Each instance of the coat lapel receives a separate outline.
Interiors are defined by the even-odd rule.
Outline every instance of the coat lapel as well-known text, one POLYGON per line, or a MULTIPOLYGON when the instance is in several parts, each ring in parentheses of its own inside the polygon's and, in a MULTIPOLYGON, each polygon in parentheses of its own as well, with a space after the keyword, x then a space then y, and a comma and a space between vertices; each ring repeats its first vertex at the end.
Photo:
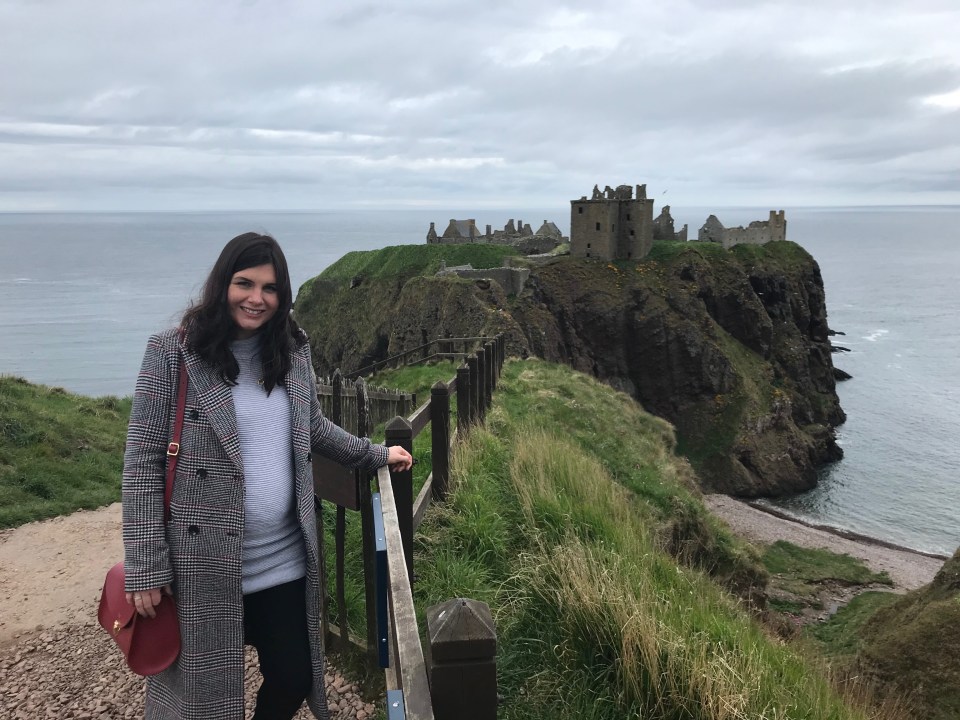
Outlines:
POLYGON ((230 387, 220 378, 217 372, 206 363, 196 354, 188 350, 184 350, 184 359, 189 381, 197 395, 198 404, 204 409, 214 431, 228 456, 238 470, 242 470, 242 458, 240 448, 237 420, 230 387))

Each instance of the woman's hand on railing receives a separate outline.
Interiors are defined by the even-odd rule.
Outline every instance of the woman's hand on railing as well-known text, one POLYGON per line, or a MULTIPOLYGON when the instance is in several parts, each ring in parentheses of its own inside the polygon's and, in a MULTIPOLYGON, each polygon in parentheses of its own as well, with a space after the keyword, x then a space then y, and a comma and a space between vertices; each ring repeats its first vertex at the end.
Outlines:
POLYGON ((395 445, 388 448, 389 452, 388 460, 387 464, 392 472, 402 472, 410 469, 413 464, 413 459, 410 453, 401 446, 395 445))

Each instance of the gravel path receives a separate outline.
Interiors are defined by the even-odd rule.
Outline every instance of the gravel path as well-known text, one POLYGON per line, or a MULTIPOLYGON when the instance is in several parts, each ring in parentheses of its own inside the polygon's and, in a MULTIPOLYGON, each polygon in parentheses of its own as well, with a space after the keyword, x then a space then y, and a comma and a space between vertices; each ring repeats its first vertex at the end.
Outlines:
POLYGON ((775 515, 727 496, 714 494, 705 496, 704 500, 711 511, 727 523, 736 534, 758 543, 769 544, 779 540, 784 540, 803 547, 824 549, 858 558, 875 572, 886 571, 894 583, 895 589, 902 592, 918 588, 929 583, 946 560, 900 548, 889 546, 864 538, 848 538, 823 528, 814 527, 775 515))
MULTIPOLYGON (((111 565, 122 557, 119 503, 94 511, 85 511, 0 532, 0 718, 7 720, 37 720, 45 718, 106 720, 143 717, 143 680, 128 671, 120 655, 95 620, 102 579, 111 565)), ((366 720, 374 715, 374 706, 363 701, 358 688, 328 664, 326 682, 332 720, 366 720)), ((252 715, 253 698, 260 681, 254 650, 248 649, 246 675, 248 718, 252 715)), ((313 718, 305 705, 297 716, 298 720, 313 718)))

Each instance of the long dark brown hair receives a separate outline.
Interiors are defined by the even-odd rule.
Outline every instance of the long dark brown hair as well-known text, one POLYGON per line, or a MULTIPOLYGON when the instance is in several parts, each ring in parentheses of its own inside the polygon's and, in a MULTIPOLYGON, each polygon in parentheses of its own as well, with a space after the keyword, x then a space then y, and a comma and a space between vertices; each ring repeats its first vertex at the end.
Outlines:
POLYGON ((204 283, 200 300, 185 311, 182 321, 188 346, 214 368, 228 384, 235 384, 240 368, 228 345, 236 338, 238 328, 230 313, 227 301, 228 290, 234 274, 252 267, 271 264, 275 272, 278 307, 275 313, 260 331, 263 384, 268 393, 277 385, 283 383, 290 366, 290 353, 305 341, 303 336, 290 314, 292 307, 292 291, 286 259, 279 245, 272 236, 249 232, 235 237, 226 244, 204 283))

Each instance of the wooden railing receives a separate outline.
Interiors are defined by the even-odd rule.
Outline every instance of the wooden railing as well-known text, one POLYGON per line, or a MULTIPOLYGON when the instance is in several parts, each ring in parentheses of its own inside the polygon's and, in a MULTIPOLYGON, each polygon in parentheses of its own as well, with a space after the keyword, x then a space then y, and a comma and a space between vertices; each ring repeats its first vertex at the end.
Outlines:
POLYGON ((444 359, 463 360, 478 348, 482 348, 483 344, 495 340, 495 338, 483 336, 481 337, 456 337, 438 338, 361 368, 345 373, 344 377, 352 379, 363 376, 368 376, 383 369, 444 359))
MULTIPOLYGON (((377 474, 379 493, 372 493, 366 479, 331 483, 324 470, 314 463, 315 486, 319 497, 337 502, 338 521, 335 535, 337 562, 336 579, 339 629, 330 628, 324 607, 324 630, 329 644, 348 642, 343 598, 343 510, 348 507, 360 510, 362 526, 367 630, 365 651, 368 661, 384 668, 388 718, 416 718, 444 720, 450 717, 489 717, 489 707, 495 716, 495 672, 491 689, 489 681, 465 682, 463 670, 458 664, 456 687, 438 688, 441 677, 454 677, 449 673, 436 673, 431 687, 413 604, 412 580, 414 576, 413 537, 430 502, 445 500, 448 487, 451 444, 473 424, 481 422, 491 404, 493 390, 499 378, 505 356, 504 336, 486 340, 476 352, 468 356, 451 381, 435 383, 429 399, 406 417, 396 416, 386 427, 386 445, 401 445, 412 452, 414 439, 430 425, 432 469, 415 499, 412 470, 392 474, 384 467, 377 474), (473 692, 481 699, 470 703, 478 713, 471 715, 445 701, 435 707, 435 698, 454 698, 460 703, 473 692), (331 484, 350 486, 347 497, 331 498, 331 484), (456 431, 451 433, 451 395, 457 393, 456 431)), ((474 611, 473 601, 458 598, 456 607, 474 611)), ((492 656, 479 677, 488 678, 493 661, 492 656)), ((318 518, 319 536, 323 543, 322 512, 318 518)), ((325 565, 325 549, 321 546, 321 565, 325 565)))
POLYGON ((317 386, 318 396, 324 414, 339 426, 356 435, 365 436, 371 431, 360 422, 360 414, 365 411, 370 427, 375 427, 398 415, 407 415, 416 404, 416 394, 374 387, 345 378, 341 371, 337 370, 328 378, 319 379, 317 386))

